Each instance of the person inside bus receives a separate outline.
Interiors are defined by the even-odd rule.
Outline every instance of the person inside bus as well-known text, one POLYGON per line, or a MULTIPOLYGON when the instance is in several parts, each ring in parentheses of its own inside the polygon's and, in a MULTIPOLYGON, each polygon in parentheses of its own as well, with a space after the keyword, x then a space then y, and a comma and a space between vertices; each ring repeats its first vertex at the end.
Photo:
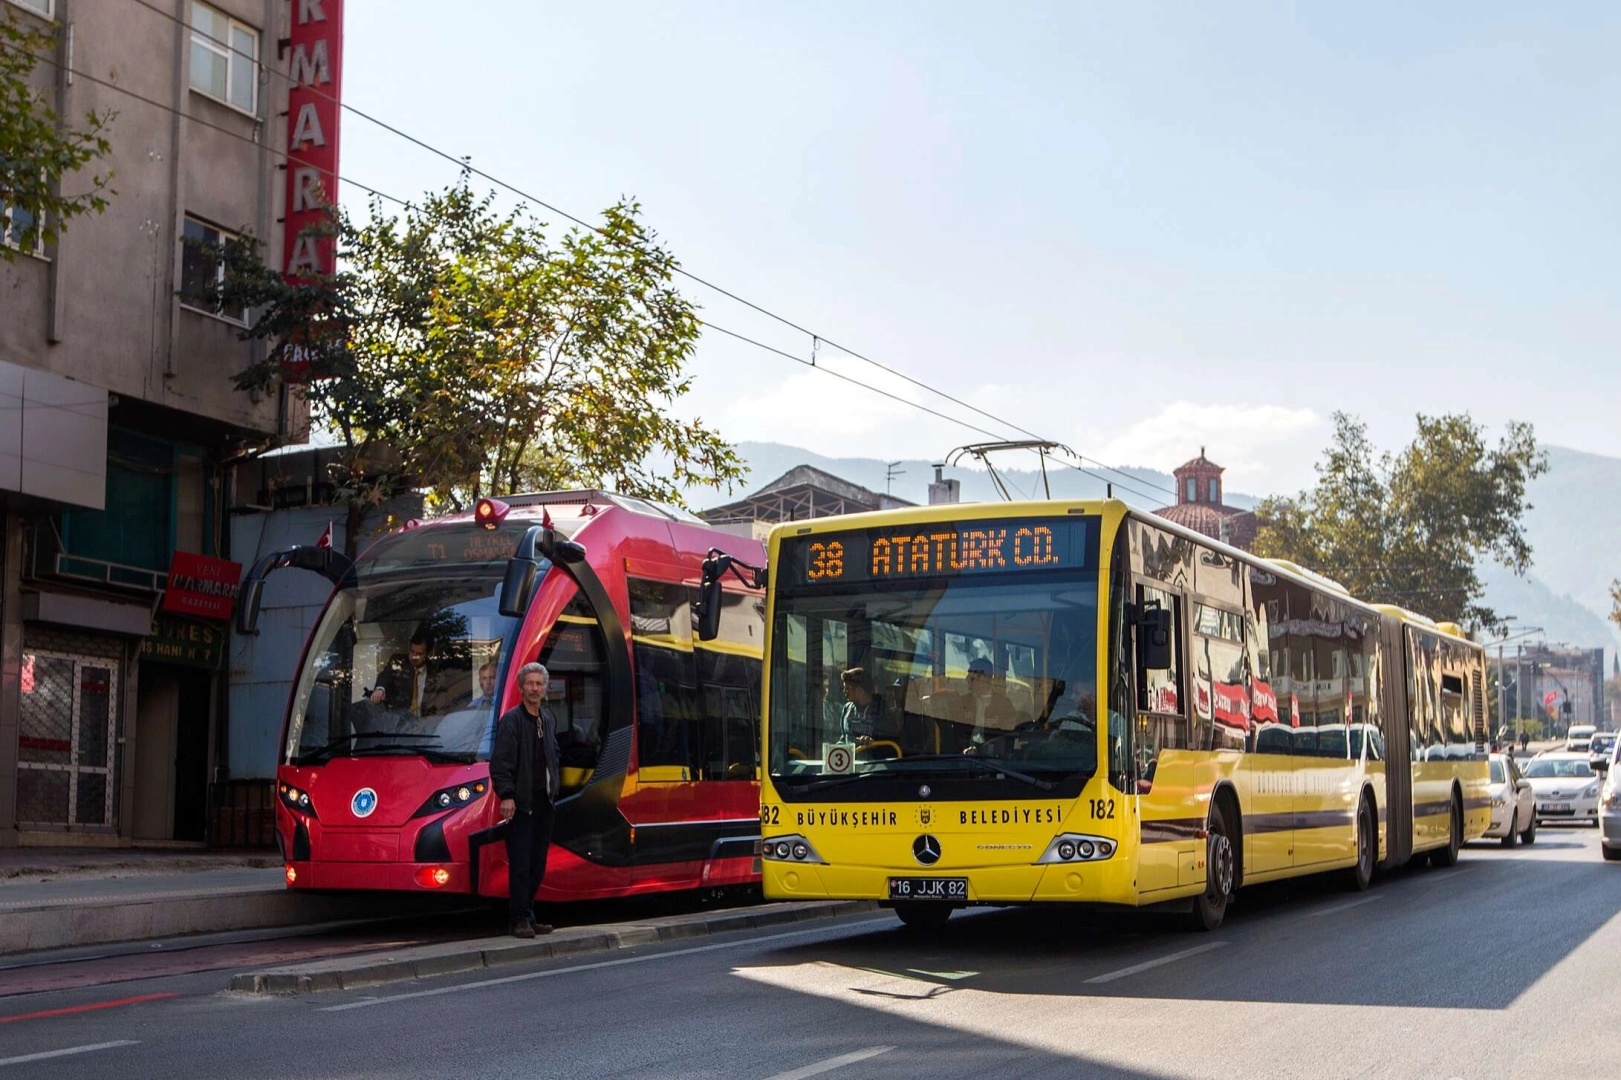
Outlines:
POLYGON ((478 678, 480 693, 469 703, 468 708, 475 709, 487 709, 492 708, 497 704, 496 689, 497 663, 492 659, 484 663, 478 670, 478 678))
POLYGON ((517 672, 521 701, 498 720, 490 762, 491 782, 498 800, 501 818, 507 825, 505 840, 509 869, 509 931, 513 937, 530 938, 551 932, 552 927, 535 921, 534 899, 543 881, 555 813, 555 801, 560 790, 560 756, 557 743, 557 723, 544 704, 549 675, 544 665, 531 661, 517 672))
POLYGON ((841 672, 841 682, 846 701, 841 717, 840 742, 869 743, 876 735, 883 716, 883 704, 873 693, 871 680, 865 668, 854 667, 841 672))
POLYGON ((961 713, 957 720, 968 727, 967 737, 970 747, 979 745, 1012 726, 1018 714, 1011 700, 996 684, 994 667, 988 658, 980 657, 970 661, 967 671, 968 695, 960 705, 961 713))
POLYGON ((440 712, 441 684, 441 673, 430 657, 430 642, 425 632, 419 630, 411 639, 406 653, 396 653, 388 662, 388 700, 397 707, 406 707, 411 714, 417 716, 430 716, 440 712))

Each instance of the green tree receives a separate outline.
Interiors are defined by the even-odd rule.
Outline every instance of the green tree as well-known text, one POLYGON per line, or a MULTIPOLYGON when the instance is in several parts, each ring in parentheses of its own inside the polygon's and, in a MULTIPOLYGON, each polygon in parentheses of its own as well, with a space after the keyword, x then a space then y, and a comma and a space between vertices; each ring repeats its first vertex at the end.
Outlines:
POLYGON ((692 384, 686 369, 702 328, 692 304, 672 287, 677 262, 641 221, 638 205, 623 202, 606 210, 599 230, 571 230, 556 243, 522 210, 504 214, 471 192, 465 179, 392 217, 375 200, 364 223, 335 212, 327 229, 338 247, 338 273, 291 283, 261 262, 251 239, 230 245, 219 300, 261 313, 246 335, 267 342, 265 359, 236 377, 243 391, 269 392, 292 371, 304 373, 295 390, 309 402, 314 422, 334 432, 342 450, 338 486, 348 502, 351 539, 364 510, 408 486, 426 490, 433 509, 460 510, 482 495, 573 486, 602 486, 627 494, 679 503, 684 490, 697 484, 729 489, 744 473, 732 447, 701 420, 678 417, 673 409, 692 384))
POLYGON ((1499 625, 1498 615, 1481 603, 1483 588, 1475 569, 1487 557, 1521 575, 1530 567, 1532 552, 1524 530, 1527 484, 1548 468, 1529 424, 1511 423, 1495 446, 1488 444, 1483 429, 1466 415, 1417 416, 1417 437, 1397 455, 1379 454, 1368 439, 1365 424, 1343 413, 1334 414, 1334 436, 1319 466, 1316 486, 1297 495, 1269 497, 1257 510, 1260 525, 1254 547, 1259 555, 1288 559, 1337 578, 1361 599, 1399 605, 1444 620, 1481 628, 1499 625))
MULTIPOLYGON (((48 100, 47 91, 34 84, 33 72, 56 46, 55 33, 26 23, 9 11, 0 11, 0 237, 9 237, 23 250, 31 250, 40 242, 53 245, 72 217, 105 210, 113 173, 96 173, 78 181, 84 190, 63 193, 64 182, 110 152, 111 146, 105 136, 115 114, 105 111, 87 111, 82 127, 66 124, 48 100)), ((14 260, 15 249, 0 243, 0 260, 14 260)))

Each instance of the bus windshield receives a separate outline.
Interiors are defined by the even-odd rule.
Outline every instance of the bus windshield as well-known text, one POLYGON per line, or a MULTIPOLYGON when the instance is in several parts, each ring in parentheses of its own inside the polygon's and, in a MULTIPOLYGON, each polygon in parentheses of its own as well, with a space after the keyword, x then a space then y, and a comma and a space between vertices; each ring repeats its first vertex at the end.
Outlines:
POLYGON ((834 776, 915 778, 937 772, 960 778, 1021 776, 1047 788, 1055 778, 1087 778, 1097 770, 1097 581, 1094 569, 1061 575, 968 578, 779 592, 774 608, 768 755, 770 776, 785 790, 831 787, 834 776))
POLYGON ((283 756, 288 765, 316 765, 335 756, 416 755, 443 762, 487 761, 505 661, 516 631, 515 620, 499 615, 500 564, 445 573, 401 572, 361 576, 358 586, 341 589, 333 597, 315 631, 293 701, 283 756))

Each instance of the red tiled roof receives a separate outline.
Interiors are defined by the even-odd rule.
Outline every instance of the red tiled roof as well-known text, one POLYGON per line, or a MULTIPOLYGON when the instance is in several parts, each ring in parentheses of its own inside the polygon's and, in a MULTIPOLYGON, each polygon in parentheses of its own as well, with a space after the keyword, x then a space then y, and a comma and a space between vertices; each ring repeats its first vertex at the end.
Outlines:
POLYGON ((1183 503, 1153 511, 1157 515, 1215 539, 1221 539, 1221 525, 1224 520, 1228 522, 1228 543, 1246 550, 1254 540, 1257 530, 1257 523, 1254 513, 1234 507, 1220 506, 1204 503, 1183 503))

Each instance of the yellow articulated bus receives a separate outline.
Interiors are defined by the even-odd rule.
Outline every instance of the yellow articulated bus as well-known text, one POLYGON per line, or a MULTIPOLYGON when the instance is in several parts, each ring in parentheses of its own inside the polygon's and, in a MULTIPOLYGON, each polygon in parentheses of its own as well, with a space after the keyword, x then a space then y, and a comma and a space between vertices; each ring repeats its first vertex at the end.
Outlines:
MULTIPOLYGON (((908 925, 936 926, 962 905, 1052 902, 1175 907, 1204 929, 1217 927, 1241 885, 1338 870, 1351 888, 1366 889, 1376 868, 1423 856, 1444 867, 1490 825, 1483 651, 1455 626, 1356 600, 1333 581, 1289 564, 1263 560, 1113 500, 936 506, 779 525, 770 536, 768 573, 749 567, 751 583, 767 580, 761 819, 764 890, 771 899, 858 898, 889 902, 908 925)), ((715 551, 706 566, 698 629, 724 604, 720 581, 733 560, 715 551)))

